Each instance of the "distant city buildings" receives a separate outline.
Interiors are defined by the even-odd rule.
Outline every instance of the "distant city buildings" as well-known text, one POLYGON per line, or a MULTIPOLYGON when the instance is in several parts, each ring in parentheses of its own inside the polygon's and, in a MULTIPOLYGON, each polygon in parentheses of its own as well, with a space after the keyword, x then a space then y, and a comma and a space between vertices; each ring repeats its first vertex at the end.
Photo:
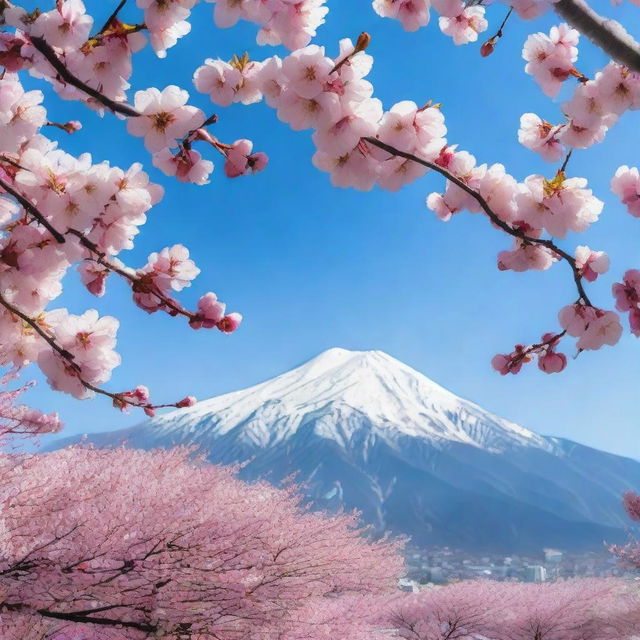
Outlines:
POLYGON ((575 577, 602 577, 611 576, 635 578, 636 574, 618 564, 614 556, 605 550, 601 552, 569 552, 552 549, 542 549, 537 553, 522 555, 476 554, 446 547, 424 549, 410 546, 406 552, 407 570, 405 590, 421 589, 426 585, 441 584, 462 580, 481 578, 503 581, 542 582, 575 577))
POLYGON ((547 571, 545 567, 540 565, 527 565, 524 570, 524 581, 538 583, 547 581, 547 571))

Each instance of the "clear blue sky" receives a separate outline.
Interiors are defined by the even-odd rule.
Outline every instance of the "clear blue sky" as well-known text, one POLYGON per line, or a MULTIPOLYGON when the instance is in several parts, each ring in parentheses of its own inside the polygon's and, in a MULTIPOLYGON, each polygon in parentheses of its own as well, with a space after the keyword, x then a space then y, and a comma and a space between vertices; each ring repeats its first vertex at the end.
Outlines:
MULTIPOLYGON (((133 252, 122 256, 131 265, 143 264, 148 253, 174 243, 186 244, 203 272, 183 299, 192 304, 203 291, 212 290, 246 317, 242 329, 233 335, 191 330, 180 321, 158 314, 150 317, 132 305, 127 287, 113 279, 102 301, 83 291, 74 272, 69 277, 62 302, 76 313, 92 307, 120 318, 119 348, 124 360, 108 387, 120 391, 144 382, 158 402, 193 394, 202 399, 256 383, 291 368, 329 347, 384 350, 457 393, 539 432, 567 437, 607 450, 640 457, 640 422, 637 409, 640 374, 640 342, 627 334, 617 348, 580 356, 563 375, 546 376, 533 367, 518 376, 500 377, 489 368, 491 356, 557 327, 556 311, 575 296, 565 265, 558 264, 549 272, 523 275, 496 271, 496 253, 511 243, 479 216, 461 215, 445 225, 424 207, 425 195, 444 186, 439 176, 429 175, 397 194, 333 189, 327 176, 311 166, 312 146, 308 132, 294 133, 265 105, 220 109, 216 131, 224 141, 248 136, 272 158, 267 171, 255 177, 226 180, 219 162, 212 183, 205 187, 180 184, 154 170, 140 141, 126 136, 124 123, 108 115, 103 120, 76 104, 65 103, 49 95, 50 119, 81 118, 85 128, 71 138, 60 135, 63 146, 71 152, 91 151, 96 161, 106 159, 123 167, 141 158, 152 177, 166 187, 166 198, 152 211, 133 252)), ((370 77, 386 107, 401 99, 442 102, 451 140, 476 155, 479 162, 502 162, 519 179, 541 170, 549 175, 555 170, 518 144, 516 135, 520 114, 532 110, 552 121, 559 121, 559 106, 546 99, 523 70, 522 44, 531 30, 546 30, 558 20, 551 14, 531 24, 512 19, 493 57, 481 60, 477 46, 455 47, 434 25, 407 35, 397 22, 375 17, 368 0, 331 0, 329 17, 316 39, 334 55, 339 38, 370 31, 375 65, 370 77)), ((640 222, 627 215, 609 191, 609 179, 620 164, 640 164, 638 114, 626 114, 600 147, 574 154, 569 172, 586 177, 606 206, 600 222, 585 234, 566 238, 563 247, 585 244, 612 252, 612 271, 591 289, 598 304, 611 307, 610 285, 626 268, 640 266, 640 222)), ((259 60, 275 51, 256 46, 253 24, 222 31, 213 27, 210 4, 200 4, 193 13, 193 32, 160 61, 147 50, 138 56, 132 83, 135 90, 175 83, 191 90, 191 73, 207 57, 228 58, 245 50, 259 60)), ((47 410, 57 410, 66 422, 65 435, 126 427, 140 420, 140 414, 120 415, 103 397, 81 403, 48 390, 43 382, 30 395, 30 401, 47 410)), ((589 76, 606 62, 605 56, 584 41, 578 67, 589 76)), ((638 8, 627 4, 614 10, 600 0, 596 4, 639 29, 638 8)), ((88 8, 102 18, 111 8, 101 0, 88 0, 88 8)), ((495 5, 488 12, 494 30, 505 13, 504 5, 495 5)), ((192 102, 208 112, 214 110, 206 97, 193 93, 192 102)))

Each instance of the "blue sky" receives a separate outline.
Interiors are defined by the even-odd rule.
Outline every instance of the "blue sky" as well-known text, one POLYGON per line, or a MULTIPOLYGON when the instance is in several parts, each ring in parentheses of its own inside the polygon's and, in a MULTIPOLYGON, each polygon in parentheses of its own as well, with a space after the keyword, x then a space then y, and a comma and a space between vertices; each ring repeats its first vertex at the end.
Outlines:
MULTIPOLYGON (((546 376, 534 366, 517 376, 501 377, 490 370, 490 357, 557 327, 556 311, 576 296, 565 264, 544 273, 516 274, 495 270, 496 253, 511 243, 481 217, 464 214, 444 225, 423 205, 426 194, 444 187, 439 176, 429 175, 398 193, 337 190, 311 165, 312 145, 308 132, 294 133, 265 104, 214 110, 206 97, 193 93, 191 103, 221 116, 215 130, 223 141, 249 137, 272 159, 266 172, 253 177, 228 181, 219 162, 210 186, 182 185, 154 170, 141 142, 126 135, 124 123, 109 115, 102 119, 76 104, 63 102, 46 92, 50 120, 80 119, 85 127, 73 137, 58 136, 70 152, 90 151, 96 161, 106 159, 122 167, 141 159, 154 180, 167 188, 164 200, 153 209, 133 251, 122 257, 131 265, 143 265, 149 252, 176 243, 186 244, 203 273, 182 299, 193 305, 199 294, 211 289, 246 317, 240 331, 233 335, 191 330, 183 322, 158 314, 149 316, 132 305, 127 287, 113 279, 103 300, 84 292, 75 273, 69 275, 61 302, 76 313, 91 307, 120 318, 119 349, 124 359, 108 388, 122 391, 142 382, 151 388, 155 402, 170 401, 191 393, 202 399, 256 383, 282 372, 331 347, 384 350, 457 393, 541 433, 559 435, 614 452, 640 457, 637 389, 640 378, 640 341, 626 334, 617 348, 579 356, 562 375, 546 376)), ((475 154, 479 162, 501 162, 519 179, 539 171, 551 176, 555 169, 518 144, 516 135, 520 114, 531 110, 553 122, 560 120, 559 104, 548 100, 524 72, 520 51, 527 34, 559 22, 553 13, 529 24, 513 18, 493 57, 481 59, 476 45, 456 48, 434 25, 407 35, 397 22, 376 17, 368 0, 329 0, 330 13, 316 40, 334 56, 339 38, 370 31, 375 65, 370 78, 387 108, 400 99, 441 102, 449 130, 449 141, 475 154)), ((612 271, 589 290, 597 304, 611 308, 610 284, 628 268, 640 266, 640 221, 629 216, 609 191, 609 179, 620 164, 639 165, 640 130, 636 114, 626 114, 599 147, 573 155, 569 174, 588 177, 592 188, 607 205, 600 221, 585 234, 568 236, 563 247, 585 244, 612 252, 612 271)), ((177 84, 190 89, 193 70, 207 57, 229 58, 246 50, 258 60, 274 53, 255 44, 255 26, 246 24, 227 31, 213 27, 210 4, 200 4, 193 12, 193 31, 160 61, 147 49, 136 57, 133 89, 177 84)), ((58 410, 67 424, 63 435, 122 428, 140 421, 140 414, 121 415, 103 398, 82 402, 51 392, 42 381, 28 399, 46 410, 58 410)), ((584 41, 577 66, 588 76, 607 62, 603 54, 584 41)), ((629 26, 638 24, 638 8, 628 5, 614 9, 597 2, 629 26)), ((87 1, 99 21, 111 9, 101 0, 87 1)), ((487 11, 494 31, 506 11, 498 4, 487 11)), ((24 377, 38 377, 32 368, 24 377)))

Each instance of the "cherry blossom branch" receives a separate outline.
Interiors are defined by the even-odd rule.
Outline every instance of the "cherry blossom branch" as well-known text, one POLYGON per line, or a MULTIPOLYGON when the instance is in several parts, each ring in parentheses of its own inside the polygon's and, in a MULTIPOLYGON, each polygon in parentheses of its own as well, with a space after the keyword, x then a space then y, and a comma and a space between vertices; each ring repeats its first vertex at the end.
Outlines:
POLYGON ((197 315, 181 307, 171 298, 165 295, 156 288, 145 283, 138 277, 108 260, 105 253, 99 250, 96 244, 91 241, 81 232, 75 229, 69 229, 68 233, 78 238, 81 244, 95 256, 93 260, 105 268, 117 274, 131 283, 133 291, 142 291, 150 293, 159 298, 165 306, 171 309, 170 315, 182 315, 191 320, 197 319, 197 315))
POLYGON ((117 102, 109 98, 97 90, 91 87, 72 74, 58 57, 52 47, 42 37, 31 36, 31 41, 34 47, 40 52, 56 71, 61 78, 68 84, 82 91, 112 111, 130 117, 137 117, 141 115, 137 110, 125 103, 117 102))
MULTIPOLYGON (((197 319, 197 314, 190 312, 182 307, 171 298, 165 295, 156 288, 145 283, 138 277, 108 260, 106 254, 102 251, 80 231, 70 228, 67 233, 77 237, 82 245, 95 256, 94 260, 103 267, 119 275, 130 282, 134 291, 151 293, 159 299, 165 307, 170 309, 170 315, 181 315, 192 321, 197 319)), ((0 178, 0 187, 10 195, 14 197, 24 209, 46 228, 59 243, 65 243, 66 239, 64 235, 54 228, 46 219, 39 209, 19 192, 11 187, 10 185, 0 178)))
POLYGON ((551 334, 542 341, 519 350, 518 354, 510 361, 509 368, 515 367, 522 362, 530 361, 530 356, 555 345, 566 335, 567 331, 563 330, 562 332, 555 334, 551 334))
POLYGON ((66 243, 65 236, 55 229, 42 214, 30 201, 17 191, 1 178, 0 179, 0 188, 7 193, 16 199, 23 208, 36 219, 38 223, 45 227, 58 243, 66 243))
POLYGON ((401 151, 390 145, 372 137, 364 137, 363 140, 395 156, 401 157, 415 162, 439 173, 475 199, 485 213, 493 223, 508 234, 526 243, 540 245, 545 247, 567 262, 571 268, 579 297, 587 306, 593 306, 587 295, 582 282, 582 275, 573 257, 555 244, 552 240, 528 236, 521 230, 513 227, 501 219, 492 209, 484 197, 446 169, 437 164, 423 159, 413 154, 401 151))
POLYGON ((573 27, 582 33, 605 52, 615 61, 636 72, 640 72, 640 44, 615 21, 603 17, 594 11, 585 0, 560 0, 552 5, 556 12, 573 27))
POLYGON ((70 362, 75 369, 79 369, 78 365, 74 362, 74 356, 69 352, 56 343, 55 339, 44 330, 37 321, 32 318, 7 301, 0 292, 0 304, 4 307, 12 314, 16 316, 31 327, 48 345, 62 357, 70 362))
POLYGON ((149 403, 142 403, 138 402, 131 396, 128 397, 126 392, 116 393, 107 390, 96 386, 82 378, 80 366, 75 361, 74 355, 62 347, 56 342, 55 338, 44 330, 37 321, 26 314, 5 299, 0 292, 0 305, 27 324, 62 358, 66 361, 74 372, 75 377, 85 388, 97 394, 111 398, 116 407, 121 408, 127 405, 151 411, 162 408, 185 406, 181 401, 173 403, 160 404, 156 405, 149 403))

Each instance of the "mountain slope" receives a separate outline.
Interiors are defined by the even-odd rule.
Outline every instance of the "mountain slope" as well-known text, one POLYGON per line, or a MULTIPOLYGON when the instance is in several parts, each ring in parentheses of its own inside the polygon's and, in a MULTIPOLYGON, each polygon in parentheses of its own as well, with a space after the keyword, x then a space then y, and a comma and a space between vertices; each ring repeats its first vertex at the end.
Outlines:
POLYGON ((380 351, 356 352, 333 348, 294 370, 250 388, 216 397, 123 431, 90 435, 87 439, 101 446, 121 443, 144 448, 185 444, 200 446, 215 463, 246 462, 240 474, 249 479, 264 477, 278 483, 295 473, 312 503, 327 509, 357 508, 376 529, 408 533, 417 543, 458 546, 475 550, 494 549, 509 552, 552 546, 571 549, 600 547, 603 540, 621 540, 626 520, 620 506, 620 493, 630 488, 640 488, 640 463, 560 439, 544 437, 490 413, 444 389, 416 371, 380 351))

